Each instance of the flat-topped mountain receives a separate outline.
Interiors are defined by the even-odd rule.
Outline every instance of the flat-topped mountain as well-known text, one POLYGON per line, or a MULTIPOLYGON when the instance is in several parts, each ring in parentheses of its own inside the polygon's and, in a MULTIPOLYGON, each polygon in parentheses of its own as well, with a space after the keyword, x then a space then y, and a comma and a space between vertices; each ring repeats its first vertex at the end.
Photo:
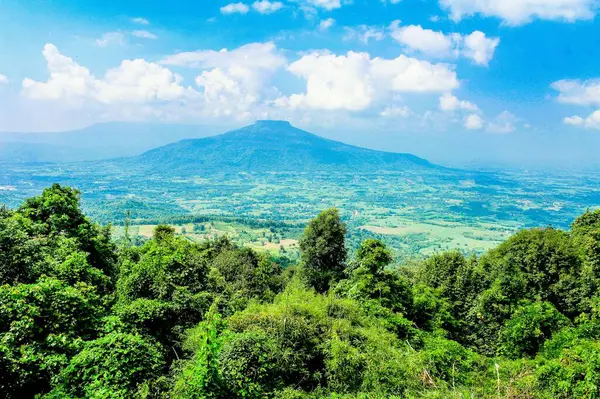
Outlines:
POLYGON ((410 154, 383 152, 358 147, 323 138, 294 127, 288 121, 258 121, 251 125, 216 136, 198 139, 187 139, 148 151, 130 160, 138 164, 156 171, 166 171, 178 174, 200 174, 204 171, 219 171, 223 172, 254 171, 260 172, 275 171, 354 170, 366 171, 371 170, 402 170, 412 168, 433 168, 438 167, 425 160, 410 154))

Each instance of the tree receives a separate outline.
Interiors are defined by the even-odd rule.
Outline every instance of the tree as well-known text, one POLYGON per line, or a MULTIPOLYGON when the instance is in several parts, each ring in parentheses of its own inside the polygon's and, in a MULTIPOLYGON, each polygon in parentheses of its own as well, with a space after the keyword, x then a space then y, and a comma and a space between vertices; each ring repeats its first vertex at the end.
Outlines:
POLYGON ((499 352, 504 355, 514 359, 519 358, 524 356, 531 357, 535 356, 545 341, 551 338, 553 334, 570 324, 569 320, 564 316, 551 304, 547 302, 534 302, 520 307, 507 322, 500 332, 499 345, 499 352))
POLYGON ((308 284, 313 287, 319 292, 326 292, 329 288, 332 282, 339 281, 343 276, 347 254, 345 244, 346 226, 340 219, 339 213, 337 209, 332 208, 322 212, 308 224, 300 241, 302 268, 303 275, 306 279, 308 284))
POLYGON ((60 374, 57 386, 48 396, 55 399, 68 397, 79 398, 84 397, 124 399, 134 397, 143 390, 147 390, 152 381, 157 379, 163 371, 164 363, 159 348, 156 344, 141 336, 123 333, 113 332, 101 338, 86 343, 82 351, 72 358, 68 365, 60 374))
POLYGON ((27 398, 48 390, 51 381, 69 361, 70 357, 77 353, 85 339, 93 339, 97 335, 101 317, 105 314, 101 302, 93 287, 81 283, 74 287, 53 278, 42 278, 33 284, 18 284, 14 286, 5 285, 0 287, 0 369, 6 369, 0 375, 0 396, 10 398, 27 398))
POLYGON ((364 240, 357 251, 356 257, 346 271, 350 278, 339 282, 335 289, 336 294, 359 300, 376 300, 381 305, 395 312, 409 313, 412 307, 413 299, 411 288, 407 279, 399 275, 397 271, 385 270, 393 260, 392 253, 388 250, 384 243, 375 239, 364 240))
POLYGON ((154 229, 153 238, 157 241, 162 241, 172 239, 175 235, 175 230, 172 226, 164 225, 157 225, 154 229))
POLYGON ((582 258, 567 233, 551 228, 539 229, 523 230, 507 240, 482 258, 480 265, 484 274, 488 275, 490 281, 503 281, 503 285, 512 286, 516 284, 520 286, 511 297, 515 304, 520 299, 536 300, 538 296, 543 301, 551 302, 561 312, 571 317, 578 315, 582 309, 582 304, 587 302, 581 287, 582 258))

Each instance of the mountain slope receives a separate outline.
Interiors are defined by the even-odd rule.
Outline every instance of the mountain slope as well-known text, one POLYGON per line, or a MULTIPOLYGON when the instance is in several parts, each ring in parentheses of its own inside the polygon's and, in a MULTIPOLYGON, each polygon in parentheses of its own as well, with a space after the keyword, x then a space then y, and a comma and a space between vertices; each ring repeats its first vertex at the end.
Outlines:
POLYGON ((217 136, 199 139, 184 140, 151 150, 131 160, 137 164, 158 172, 170 172, 182 175, 197 174, 203 171, 235 172, 240 171, 258 172, 273 171, 355 170, 396 170, 410 168, 434 168, 438 167, 425 160, 410 154, 391 153, 365 149, 326 139, 296 128, 284 121, 257 121, 255 124, 217 136))

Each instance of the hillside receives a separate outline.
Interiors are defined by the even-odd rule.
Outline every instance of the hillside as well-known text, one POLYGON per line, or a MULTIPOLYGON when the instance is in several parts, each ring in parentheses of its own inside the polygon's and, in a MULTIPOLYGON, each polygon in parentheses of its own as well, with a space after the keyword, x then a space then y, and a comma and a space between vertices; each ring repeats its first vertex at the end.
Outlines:
POLYGON ((287 121, 257 121, 255 124, 220 135, 206 138, 184 140, 148 151, 131 161, 155 171, 166 171, 178 174, 196 174, 200 171, 221 171, 232 172, 243 171, 254 172, 277 171, 292 171, 296 172, 320 170, 394 170, 410 168, 435 168, 436 166, 423 159, 410 154, 391 153, 365 149, 326 139, 294 127, 287 121))

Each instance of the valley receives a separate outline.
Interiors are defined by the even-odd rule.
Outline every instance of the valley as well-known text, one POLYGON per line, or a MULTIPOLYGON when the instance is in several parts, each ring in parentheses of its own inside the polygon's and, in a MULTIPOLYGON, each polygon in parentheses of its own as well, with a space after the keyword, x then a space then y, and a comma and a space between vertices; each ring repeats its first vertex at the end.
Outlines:
MULTIPOLYGON (((183 177, 165 177, 159 174, 149 175, 135 169, 125 170, 106 164, 101 168, 95 163, 56 165, 5 165, 1 182, 0 201, 14 208, 22 199, 35 195, 52 182, 71 185, 81 190, 84 210, 97 222, 122 226, 129 211, 133 226, 140 226, 139 233, 143 238, 154 224, 167 223, 186 227, 184 235, 194 241, 205 237, 194 233, 194 227, 200 223, 220 222, 230 227, 215 229, 214 234, 228 234, 242 244, 278 252, 271 243, 283 240, 295 240, 300 236, 303 226, 316 212, 329 207, 338 207, 349 229, 348 243, 354 249, 363 238, 376 237, 386 242, 400 259, 419 257, 447 249, 459 249, 467 253, 480 253, 496 245, 520 228, 553 224, 566 229, 577 214, 600 204, 600 179, 592 174, 525 174, 464 172, 452 170, 383 172, 259 173, 205 174, 183 177), (273 231, 263 236, 264 229, 273 231)), ((292 246, 286 254, 295 258, 297 249, 292 246)))

